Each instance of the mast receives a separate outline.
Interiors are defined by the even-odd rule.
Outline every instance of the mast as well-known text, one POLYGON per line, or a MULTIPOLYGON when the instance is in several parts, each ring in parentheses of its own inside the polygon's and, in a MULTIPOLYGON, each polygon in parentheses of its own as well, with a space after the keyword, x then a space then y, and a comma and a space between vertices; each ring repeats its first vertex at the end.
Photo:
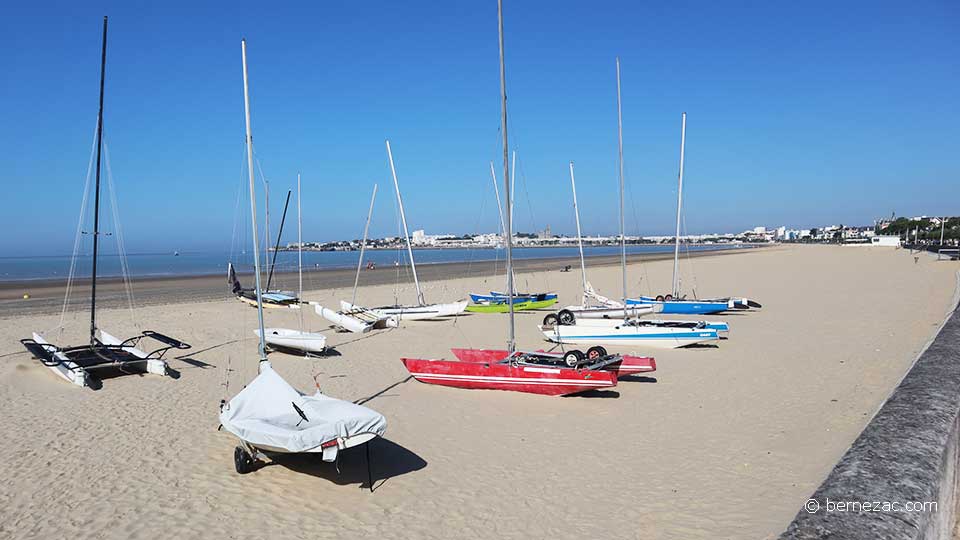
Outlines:
POLYGON ((403 228, 405 238, 412 271, 417 291, 417 301, 420 306, 425 304, 418 278, 415 265, 404 209, 400 192, 389 140, 386 140, 386 146, 390 163, 391 171, 395 187, 403 228))
POLYGON ((682 204, 683 176, 684 161, 685 141, 685 132, 686 114, 685 111, 682 115, 681 143, 679 173, 678 178, 678 196, 676 220, 675 251, 674 256, 673 283, 673 287, 672 294, 675 299, 679 298, 679 277, 678 268, 681 218, 682 204))
POLYGON ((513 222, 514 213, 515 197, 515 190, 516 184, 515 180, 516 176, 516 163, 517 153, 515 149, 512 154, 511 176, 512 182, 511 187, 510 198, 511 202, 509 212, 510 210, 510 214, 511 222, 513 222))
MULTIPOLYGON (((247 156, 249 179, 249 188, 251 211, 252 237, 255 243, 258 243, 257 216, 254 172, 253 163, 252 139, 247 62, 246 61, 246 44, 244 38, 241 42, 244 88, 244 97, 246 132, 247 156)), ((261 272, 259 251, 256 247, 253 251, 255 270, 255 281, 257 304, 259 332, 259 347, 260 365, 267 362, 262 298, 261 281, 261 272)))
POLYGON ((94 217, 91 295, 90 342, 91 346, 95 344, 96 338, 96 297, 99 227, 100 190, 101 168, 102 135, 103 131, 103 112, 107 34, 108 17, 104 15, 103 26, 100 82, 99 97, 99 104, 97 138, 97 155, 95 185, 95 206, 94 217))
POLYGON ((504 47, 503 18, 502 0, 498 0, 499 53, 501 104, 501 115, 503 142, 503 166, 504 170, 506 217, 505 230, 507 254, 506 259, 510 332, 509 330, 508 351, 512 354, 515 350, 514 291, 514 284, 512 262, 512 219, 511 182, 509 166, 509 153, 507 129, 507 104, 505 74, 504 47))
POLYGON ((266 289, 269 293, 269 288, 272 281, 272 275, 273 275, 280 242, 287 212, 289 201, 291 194, 291 190, 288 190, 279 230, 268 275, 267 285, 266 289))
MULTIPOLYGON (((302 220, 301 187, 301 176, 298 171, 297 183, 298 197, 297 201, 298 219, 298 231, 297 235, 298 243, 298 298, 301 303, 302 301, 303 284, 302 273, 302 220)), ((299 309, 300 323, 300 330, 303 331, 303 309, 299 309)))
POLYGON ((371 199, 366 222, 363 234, 363 238, 360 249, 360 256, 358 262, 351 304, 355 304, 359 278, 363 260, 363 256, 367 239, 369 225, 371 220, 374 203, 378 187, 379 186, 375 183, 371 199))
POLYGON ((581 270, 582 274, 582 286, 584 294, 586 296, 587 284, 585 266, 582 240, 582 236, 579 212, 577 200, 573 161, 569 161, 569 166, 572 189, 573 197, 573 202, 576 220, 578 246, 579 250, 581 270))
POLYGON ((621 254, 622 282, 624 313, 624 317, 627 318, 627 286, 626 263, 625 236, 624 205, 624 184, 623 161, 622 117, 621 98, 620 69, 620 60, 617 56, 616 61, 617 87, 618 129, 618 153, 620 200, 620 232, 621 254))

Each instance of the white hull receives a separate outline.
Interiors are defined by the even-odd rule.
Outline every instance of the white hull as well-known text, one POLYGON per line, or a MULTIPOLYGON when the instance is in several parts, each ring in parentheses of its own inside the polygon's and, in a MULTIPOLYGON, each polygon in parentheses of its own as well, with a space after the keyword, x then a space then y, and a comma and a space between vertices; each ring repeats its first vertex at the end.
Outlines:
MULTIPOLYGON (((572 312, 576 319, 592 319, 623 320, 625 311, 623 307, 613 307, 569 306, 562 309, 572 312)), ((659 306, 633 305, 626 308, 627 318, 633 318, 654 313, 659 311, 659 306)))
MULTIPOLYGON (((297 330, 278 328, 265 328, 265 341, 270 345, 283 348, 300 350, 307 352, 322 353, 326 348, 326 336, 318 333, 304 332, 297 330)), ((260 334, 258 329, 253 331, 259 338, 260 334)))
MULTIPOLYGON (((726 322, 712 321, 667 320, 665 319, 639 319, 645 325, 668 327, 681 325, 689 328, 702 323, 709 330, 716 330, 718 334, 725 335, 729 333, 729 327, 726 322)), ((623 324, 624 318, 619 319, 611 318, 582 318, 577 320, 576 325, 583 327, 614 327, 623 324)))
MULTIPOLYGON (((54 356, 60 363, 47 365, 48 369, 69 382, 80 387, 90 386, 91 381, 88 372, 72 361, 63 353, 55 352, 54 356)), ((146 372, 162 376, 169 375, 168 364, 160 358, 154 358, 144 361, 146 372)), ((101 343, 108 345, 120 345, 123 341, 102 330, 97 330, 97 336, 101 343)), ((33 333, 33 340, 49 351, 53 351, 56 347, 45 340, 38 333, 33 333)), ((124 346, 123 350, 139 358, 147 358, 147 353, 133 346, 124 346)))
MULTIPOLYGON (((384 318, 390 317, 394 317, 400 320, 423 320, 458 315, 465 311, 468 301, 464 300, 458 302, 442 304, 434 304, 419 306, 389 306, 374 308, 367 308, 374 313, 380 315, 384 318)), ((358 308, 350 303, 345 301, 341 301, 341 310, 347 312, 358 308)))
POLYGON ((365 333, 376 328, 394 327, 398 326, 398 322, 396 318, 383 315, 364 308, 355 308, 338 312, 324 307, 320 305, 315 305, 315 309, 316 313, 333 324, 338 327, 354 333, 365 333))
POLYGON ((592 324, 583 324, 548 326, 538 326, 548 341, 565 344, 592 345, 598 344, 615 345, 639 345, 654 348, 672 349, 697 344, 715 342, 719 340, 718 332, 711 329, 702 329, 668 328, 652 326, 639 326, 622 323, 616 326, 592 324))

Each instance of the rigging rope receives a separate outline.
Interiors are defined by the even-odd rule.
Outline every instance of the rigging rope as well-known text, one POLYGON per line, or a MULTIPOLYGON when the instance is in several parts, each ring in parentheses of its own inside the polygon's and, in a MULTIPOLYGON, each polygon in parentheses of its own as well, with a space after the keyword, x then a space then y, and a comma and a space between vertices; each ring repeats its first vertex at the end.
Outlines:
POLYGON ((121 269, 122 279, 127 299, 130 316, 135 328, 142 329, 137 319, 134 308, 134 296, 132 284, 132 277, 130 273, 126 255, 125 247, 119 214, 119 207, 116 195, 116 189, 114 184, 108 146, 105 137, 103 142, 104 156, 107 175, 107 184, 111 208, 117 248, 121 269))
MULTIPOLYGON (((58 328, 57 341, 61 340, 64 329, 65 317, 68 308, 70 295, 75 274, 77 260, 83 234, 82 228, 86 211, 93 172, 94 158, 96 150, 96 141, 98 128, 95 127, 84 187, 78 222, 65 291, 64 299, 58 328)), ((99 125, 99 116, 95 125, 99 125)))

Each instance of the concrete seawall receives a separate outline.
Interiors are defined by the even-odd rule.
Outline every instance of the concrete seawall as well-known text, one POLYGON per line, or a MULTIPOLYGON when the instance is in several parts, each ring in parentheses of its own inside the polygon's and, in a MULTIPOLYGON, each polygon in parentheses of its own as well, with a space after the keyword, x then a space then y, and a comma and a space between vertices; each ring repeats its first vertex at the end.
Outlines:
POLYGON ((883 539, 900 540, 953 538, 958 508, 958 476, 960 436, 960 308, 955 308, 941 330, 861 434, 782 535, 780 540, 835 539, 883 539), (846 506, 841 512, 838 503, 846 506))

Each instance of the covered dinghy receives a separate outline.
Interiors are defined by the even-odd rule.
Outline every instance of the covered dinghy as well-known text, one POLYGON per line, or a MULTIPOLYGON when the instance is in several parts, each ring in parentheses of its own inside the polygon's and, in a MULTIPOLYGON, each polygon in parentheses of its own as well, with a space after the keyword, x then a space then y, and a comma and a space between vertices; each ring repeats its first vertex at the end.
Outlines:
POLYGON ((383 434, 386 428, 386 420, 383 415, 363 406, 317 393, 313 395, 302 394, 290 385, 266 362, 262 362, 260 374, 245 388, 222 407, 220 417, 221 425, 254 451, 250 453, 252 458, 256 450, 283 453, 321 453, 324 461, 334 461, 340 450, 359 445, 383 434))

